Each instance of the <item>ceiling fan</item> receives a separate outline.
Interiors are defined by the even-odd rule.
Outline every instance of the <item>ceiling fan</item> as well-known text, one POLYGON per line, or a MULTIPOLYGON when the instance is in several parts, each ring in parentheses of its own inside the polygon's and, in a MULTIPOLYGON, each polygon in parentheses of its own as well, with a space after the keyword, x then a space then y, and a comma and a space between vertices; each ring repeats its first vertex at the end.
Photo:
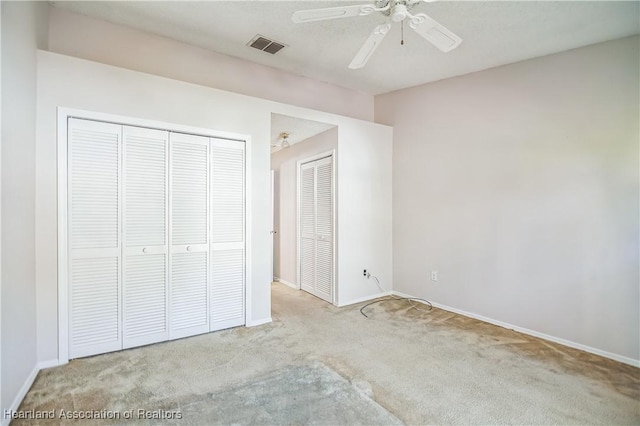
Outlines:
POLYGON ((430 2, 435 0, 378 0, 371 4, 356 5, 297 11, 292 14, 293 23, 301 23, 359 16, 366 16, 378 12, 390 18, 386 23, 378 25, 373 31, 350 63, 349 68, 354 69, 362 68, 367 62, 390 29, 393 22, 402 22, 407 18, 411 28, 418 34, 444 52, 448 52, 454 49, 462 42, 461 38, 424 13, 413 14, 409 12, 421 2, 430 2))

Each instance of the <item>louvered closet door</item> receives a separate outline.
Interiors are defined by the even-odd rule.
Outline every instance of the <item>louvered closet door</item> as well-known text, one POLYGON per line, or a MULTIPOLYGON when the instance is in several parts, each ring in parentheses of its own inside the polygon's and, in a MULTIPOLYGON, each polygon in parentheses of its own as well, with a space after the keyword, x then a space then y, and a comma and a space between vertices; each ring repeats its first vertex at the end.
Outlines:
POLYGON ((123 160, 124 179, 123 188, 123 238, 124 242, 123 265, 123 295, 122 299, 123 321, 123 347, 127 348, 167 340, 169 336, 168 319, 168 184, 167 180, 168 162, 168 132, 143 128, 124 126, 123 131, 124 151, 123 160))
POLYGON ((300 176, 300 272, 301 288, 331 303, 333 302, 333 169, 332 156, 301 165, 300 176))
POLYGON ((208 233, 209 225, 209 138, 170 132, 170 197, 171 201, 170 222, 170 339, 209 332, 209 304, 208 300, 209 286, 209 237, 208 233))
POLYGON ((245 143, 238 141, 211 139, 211 276, 210 299, 210 322, 212 331, 245 324, 245 207, 245 143))
POLYGON ((120 276, 121 270, 121 223, 119 207, 120 189, 121 126, 78 119, 68 119, 68 199, 69 319, 69 358, 75 358, 122 349, 119 303, 121 290, 120 276))
POLYGON ((299 201, 300 221, 300 245, 299 249, 300 255, 300 274, 301 288, 306 291, 315 294, 315 269, 316 255, 315 232, 316 225, 315 204, 315 167, 314 163, 309 163, 301 165, 300 176, 299 201))
POLYGON ((318 296, 327 301, 332 302, 333 296, 333 183, 332 156, 315 162, 316 178, 316 268, 315 290, 318 296))

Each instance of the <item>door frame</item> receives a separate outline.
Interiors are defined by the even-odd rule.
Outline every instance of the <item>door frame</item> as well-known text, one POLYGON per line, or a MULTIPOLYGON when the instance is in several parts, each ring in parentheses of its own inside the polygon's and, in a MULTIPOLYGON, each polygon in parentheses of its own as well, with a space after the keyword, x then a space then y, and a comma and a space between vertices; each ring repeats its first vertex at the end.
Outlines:
POLYGON ((301 172, 301 165, 325 158, 331 157, 332 161, 332 259, 332 299, 331 304, 337 305, 337 296, 338 284, 336 279, 337 261, 337 235, 336 212, 337 208, 336 191, 337 182, 336 178, 337 162, 336 150, 332 149, 297 161, 296 166, 296 280, 297 288, 301 291, 301 273, 300 250, 301 238, 300 231, 301 227, 300 220, 300 202, 301 172))
POLYGON ((252 213, 251 206, 252 192, 251 177, 252 139, 250 135, 234 133, 198 127, 99 112, 63 107, 57 107, 57 242, 57 264, 58 272, 57 276, 58 338, 58 365, 69 363, 69 303, 68 280, 69 276, 68 263, 68 118, 76 118, 122 125, 155 129, 173 132, 185 133, 213 138, 241 141, 245 142, 245 301, 245 326, 253 323, 250 317, 251 310, 252 282, 250 278, 252 269, 251 233, 252 213))

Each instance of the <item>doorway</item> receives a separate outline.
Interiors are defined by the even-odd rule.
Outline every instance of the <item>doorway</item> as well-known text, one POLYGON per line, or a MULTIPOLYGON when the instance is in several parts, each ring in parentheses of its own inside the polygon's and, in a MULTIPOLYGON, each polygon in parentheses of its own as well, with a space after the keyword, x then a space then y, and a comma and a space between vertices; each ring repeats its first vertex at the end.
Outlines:
MULTIPOLYGON (((303 286, 300 272, 301 260, 301 238, 298 213, 299 198, 298 193, 299 184, 298 179, 300 164, 330 156, 332 160, 332 185, 336 185, 333 165, 336 159, 338 135, 338 127, 332 124, 319 122, 278 114, 272 114, 271 127, 271 168, 272 172, 273 226, 272 233, 273 239, 272 252, 274 280, 293 288, 307 291, 332 303, 335 292, 336 280, 332 277, 335 270, 335 250, 327 251, 327 244, 336 244, 335 238, 324 233, 325 242, 320 244, 324 249, 322 253, 325 258, 330 257, 331 263, 327 265, 330 269, 331 280, 322 279, 322 284, 326 290, 327 282, 330 288, 322 293, 325 297, 320 296, 317 291, 311 291, 308 285, 303 286)), ((330 208, 335 209, 336 205, 333 201, 330 208)), ((303 275, 305 279, 310 275, 303 275)))

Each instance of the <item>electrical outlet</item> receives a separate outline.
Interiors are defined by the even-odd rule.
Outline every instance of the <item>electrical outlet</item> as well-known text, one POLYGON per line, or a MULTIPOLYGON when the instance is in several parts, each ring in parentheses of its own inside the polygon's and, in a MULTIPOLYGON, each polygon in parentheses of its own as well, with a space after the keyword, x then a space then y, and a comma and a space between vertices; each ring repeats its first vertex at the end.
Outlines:
POLYGON ((436 270, 432 270, 431 273, 431 280, 434 281, 438 281, 438 271, 436 270))
POLYGON ((367 271, 365 268, 363 271, 363 276, 367 277, 365 276, 367 276, 367 271))

